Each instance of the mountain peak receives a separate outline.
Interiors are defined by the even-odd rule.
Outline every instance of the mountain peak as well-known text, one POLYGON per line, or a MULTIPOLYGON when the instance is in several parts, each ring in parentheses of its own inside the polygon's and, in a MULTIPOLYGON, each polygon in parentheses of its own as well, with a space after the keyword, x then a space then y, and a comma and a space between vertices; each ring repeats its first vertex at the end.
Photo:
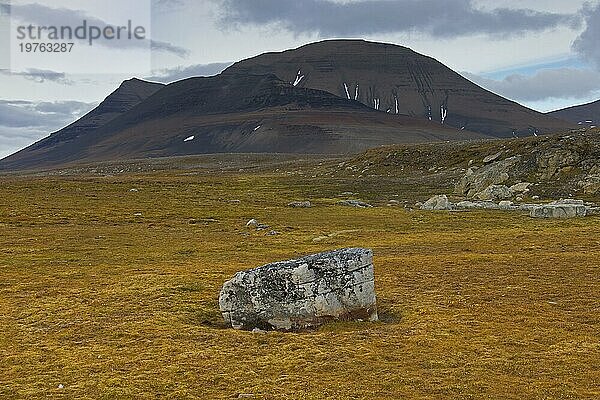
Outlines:
POLYGON ((228 68, 224 73, 253 74, 274 74, 281 79, 299 87, 323 90, 344 98, 358 101, 371 108, 393 114, 406 115, 435 122, 462 130, 467 130, 498 137, 528 136, 573 128, 571 124, 539 113, 481 88, 431 57, 422 55, 406 47, 391 44, 351 39, 335 39, 308 44, 298 48, 277 53, 267 53, 237 63, 228 68))

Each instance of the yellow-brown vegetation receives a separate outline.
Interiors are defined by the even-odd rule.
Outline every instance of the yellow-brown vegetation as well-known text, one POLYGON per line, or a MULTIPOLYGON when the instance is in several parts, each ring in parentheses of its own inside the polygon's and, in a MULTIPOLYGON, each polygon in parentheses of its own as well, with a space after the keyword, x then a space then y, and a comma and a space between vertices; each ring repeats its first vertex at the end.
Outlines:
POLYGON ((354 178, 329 180, 270 172, 208 172, 201 170, 174 170, 110 176, 0 176, 0 398, 196 398, 317 399, 484 398, 499 399, 600 398, 600 234, 598 217, 560 221, 535 220, 515 212, 425 212, 385 206, 389 196, 414 197, 414 189, 391 181, 363 183, 354 178), (222 283, 238 271, 271 262, 342 247, 369 247, 375 251, 376 286, 381 323, 333 323, 313 332, 259 334, 224 328, 216 300, 222 283), (349 190, 380 207, 359 210, 335 205, 339 194, 349 190), (244 227, 251 217, 268 224, 281 234, 270 236, 244 227), (285 207, 288 201, 310 199, 316 206, 306 210, 285 207))

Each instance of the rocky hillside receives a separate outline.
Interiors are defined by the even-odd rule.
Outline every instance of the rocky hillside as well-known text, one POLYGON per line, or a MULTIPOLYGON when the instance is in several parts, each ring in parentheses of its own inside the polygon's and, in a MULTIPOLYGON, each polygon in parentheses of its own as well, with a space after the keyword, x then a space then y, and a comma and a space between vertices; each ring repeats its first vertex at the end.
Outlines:
POLYGON ((521 201, 577 197, 593 199, 600 199, 600 129, 586 131, 578 131, 567 134, 520 139, 487 141, 476 143, 455 143, 406 146, 392 146, 371 150, 343 165, 344 172, 359 176, 376 175, 390 176, 401 175, 419 176, 424 184, 443 189, 448 193, 459 199, 494 200, 517 199, 521 201))

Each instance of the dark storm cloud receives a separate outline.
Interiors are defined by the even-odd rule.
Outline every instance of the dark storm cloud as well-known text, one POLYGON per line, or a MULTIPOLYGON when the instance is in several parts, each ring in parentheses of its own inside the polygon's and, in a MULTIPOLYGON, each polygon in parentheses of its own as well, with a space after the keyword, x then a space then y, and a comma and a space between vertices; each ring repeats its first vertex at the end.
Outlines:
POLYGON ((584 98, 600 91, 600 73, 590 69, 559 68, 541 70, 533 75, 526 75, 516 74, 508 76, 501 80, 496 80, 465 73, 463 75, 474 82, 487 89, 508 98, 519 101, 540 101, 554 98, 559 99, 584 98))
POLYGON ((432 36, 444 38, 478 34, 484 34, 505 36, 531 32, 537 32, 562 26, 578 27, 581 17, 575 14, 561 14, 523 9, 498 8, 491 10, 478 9, 471 0, 362 0, 342 3, 329 0, 225 0, 220 2, 222 11, 221 22, 226 26, 230 24, 276 24, 296 34, 307 33, 316 33, 322 36, 349 36, 405 32, 422 32, 432 36))
MULTIPOLYGON (((84 19, 88 22, 88 26, 92 25, 102 28, 111 24, 102 20, 86 14, 81 11, 72 9, 47 7, 43 5, 35 3, 36 4, 12 5, 10 7, 11 17, 21 21, 27 24, 34 24, 38 26, 65 26, 76 27, 81 25, 84 19)), ((132 47, 145 48, 149 46, 154 50, 168 52, 184 58, 190 53, 187 49, 165 42, 146 39, 144 40, 99 40, 94 42, 108 48, 115 48, 132 47)))
POLYGON ((165 83, 170 83, 192 77, 205 76, 212 76, 218 74, 233 63, 213 63, 211 64, 199 64, 186 67, 181 66, 174 68, 160 70, 155 72, 156 75, 144 78, 145 79, 151 81, 165 83))
POLYGON ((600 70, 600 3, 594 4, 596 5, 588 4, 583 8, 582 13, 585 16, 586 28, 576 40, 573 44, 573 50, 579 54, 584 59, 595 64, 600 70))

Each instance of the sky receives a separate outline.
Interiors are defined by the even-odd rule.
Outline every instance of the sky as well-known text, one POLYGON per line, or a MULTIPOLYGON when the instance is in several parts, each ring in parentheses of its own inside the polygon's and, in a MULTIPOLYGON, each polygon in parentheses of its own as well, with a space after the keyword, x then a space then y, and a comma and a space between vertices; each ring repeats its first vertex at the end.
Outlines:
POLYGON ((94 108, 124 80, 134 77, 167 83, 189 77, 216 74, 233 62, 269 51, 281 51, 315 41, 336 38, 359 38, 401 45, 435 58, 485 88, 537 110, 544 112, 600 99, 600 22, 600 0, 236 0, 0 0, 0 159, 40 139, 72 122, 94 108), (76 39, 73 53, 44 54, 23 52, 18 46, 34 39, 17 40, 18 26, 77 26, 83 21, 101 28, 126 25, 128 21, 144 30, 144 37, 137 40, 109 40, 103 37, 90 44, 88 39, 76 39))

